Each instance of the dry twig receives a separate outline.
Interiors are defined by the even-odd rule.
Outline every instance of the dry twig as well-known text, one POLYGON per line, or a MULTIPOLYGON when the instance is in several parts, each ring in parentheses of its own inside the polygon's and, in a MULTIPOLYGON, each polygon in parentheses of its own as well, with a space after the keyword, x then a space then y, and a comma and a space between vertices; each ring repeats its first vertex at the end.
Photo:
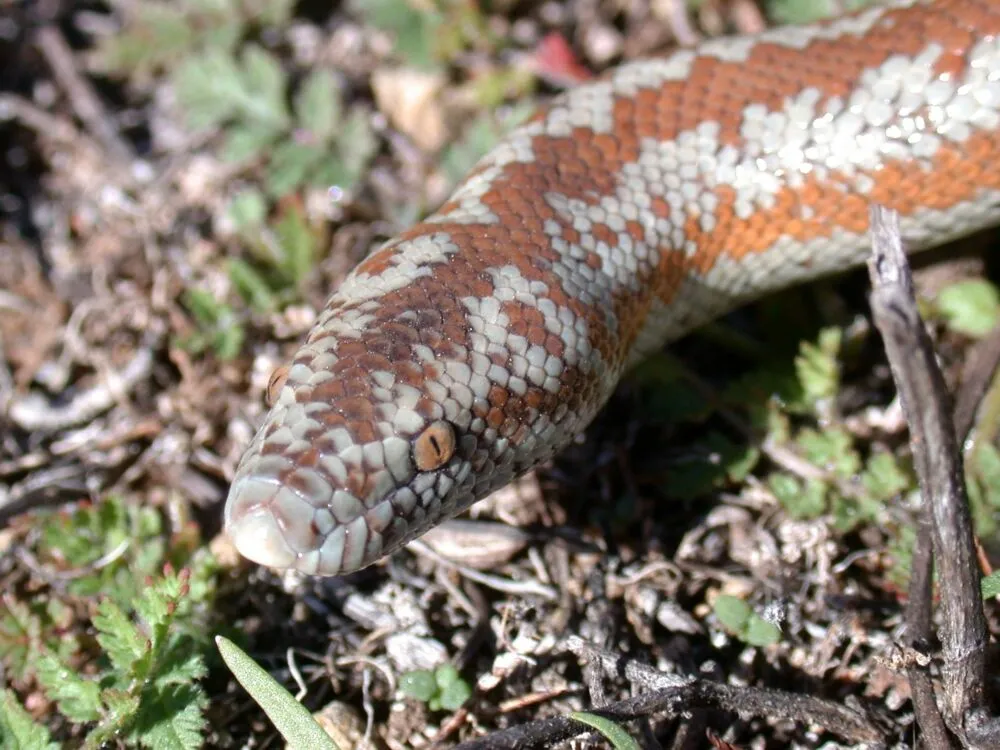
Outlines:
MULTIPOLYGON (((996 747, 1000 741, 1000 725, 987 714, 986 677, 987 632, 981 597, 972 528, 949 396, 929 337, 917 311, 910 271, 902 246, 896 213, 880 207, 872 208, 873 253, 868 265, 873 287, 871 303, 876 325, 880 330, 910 430, 910 443, 927 514, 915 555, 910 610, 907 617, 911 641, 916 644, 930 635, 931 557, 927 536, 932 537, 939 576, 943 619, 941 628, 944 723, 968 747, 996 747)), ((946 747, 950 744, 936 707, 929 676, 918 674, 912 685, 920 725, 932 747, 946 747)))

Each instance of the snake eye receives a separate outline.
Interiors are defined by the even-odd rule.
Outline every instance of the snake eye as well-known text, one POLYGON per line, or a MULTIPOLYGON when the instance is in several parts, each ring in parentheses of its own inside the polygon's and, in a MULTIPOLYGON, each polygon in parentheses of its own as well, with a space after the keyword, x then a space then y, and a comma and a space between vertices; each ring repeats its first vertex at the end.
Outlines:
POLYGON ((286 364, 276 368, 272 373, 269 379, 265 394, 265 400, 266 404, 270 409, 276 402, 279 394, 287 379, 289 372, 289 368, 286 364))
POLYGON ((449 461, 456 451, 456 438, 453 426, 446 421, 438 420, 428 425, 415 439, 412 450, 414 463, 420 471, 429 471, 439 468, 449 461))

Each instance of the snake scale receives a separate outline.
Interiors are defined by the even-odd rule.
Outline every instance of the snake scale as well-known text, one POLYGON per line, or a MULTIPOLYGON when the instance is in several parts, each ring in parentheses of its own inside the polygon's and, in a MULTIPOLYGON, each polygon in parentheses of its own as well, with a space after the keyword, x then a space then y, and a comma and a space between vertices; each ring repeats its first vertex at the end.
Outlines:
POLYGON ((558 452, 588 425, 633 362, 698 325, 768 291, 860 263, 866 254, 869 204, 878 203, 899 210, 904 240, 916 251, 1000 221, 1000 4, 993 0, 891 0, 883 6, 814 25, 772 29, 759 35, 712 40, 661 59, 623 64, 604 77, 563 93, 488 153, 437 212, 371 253, 339 286, 293 360, 268 414, 237 468, 225 509, 225 527, 240 553, 263 565, 334 576, 367 566, 558 452))

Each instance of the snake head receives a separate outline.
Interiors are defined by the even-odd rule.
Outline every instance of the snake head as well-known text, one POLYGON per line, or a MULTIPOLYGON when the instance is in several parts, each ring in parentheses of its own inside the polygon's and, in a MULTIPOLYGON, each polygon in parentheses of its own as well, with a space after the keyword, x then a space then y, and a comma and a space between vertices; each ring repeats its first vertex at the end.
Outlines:
POLYGON ((423 362, 414 354, 427 346, 419 344, 431 328, 440 332, 440 313, 404 312, 371 329, 357 323, 365 313, 349 306, 337 306, 338 316, 327 320, 296 355, 273 399, 273 406, 237 469, 225 510, 225 527, 241 554, 263 565, 319 575, 338 575, 362 568, 472 503, 477 496, 473 466, 483 468, 490 458, 461 416, 473 407, 473 390, 447 377, 442 362, 423 362), (344 336, 345 326, 363 334, 344 336))
POLYGON ((341 575, 369 565, 545 459, 575 435, 583 415, 573 403, 599 403, 599 395, 573 381, 581 370, 564 366, 566 350, 572 356, 589 345, 567 321, 569 312, 548 322, 527 290, 504 308, 495 297, 505 287, 467 269, 447 251, 446 235, 436 232, 418 240, 384 248, 363 262, 334 295, 290 365, 270 410, 238 466, 226 505, 224 526, 241 554, 263 565, 319 575, 341 575), (463 285, 461 278, 472 279, 478 288, 463 285))

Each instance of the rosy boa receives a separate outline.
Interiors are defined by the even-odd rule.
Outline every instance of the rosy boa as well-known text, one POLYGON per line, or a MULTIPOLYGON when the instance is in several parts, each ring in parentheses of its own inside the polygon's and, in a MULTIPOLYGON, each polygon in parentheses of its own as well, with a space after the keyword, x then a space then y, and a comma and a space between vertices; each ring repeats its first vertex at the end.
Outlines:
POLYGON ((339 575, 367 566, 556 453, 587 426, 631 364, 691 328, 778 287, 858 264, 866 254, 869 204, 878 203, 899 210, 904 237, 914 251, 1000 221, 1000 4, 995 0, 893 0, 884 6, 816 25, 779 28, 758 35, 712 40, 662 59, 623 64, 601 79, 566 92, 486 155, 437 212, 372 253, 342 282, 287 370, 287 379, 236 472, 225 510, 226 529, 241 554, 261 564, 321 575, 339 575))

